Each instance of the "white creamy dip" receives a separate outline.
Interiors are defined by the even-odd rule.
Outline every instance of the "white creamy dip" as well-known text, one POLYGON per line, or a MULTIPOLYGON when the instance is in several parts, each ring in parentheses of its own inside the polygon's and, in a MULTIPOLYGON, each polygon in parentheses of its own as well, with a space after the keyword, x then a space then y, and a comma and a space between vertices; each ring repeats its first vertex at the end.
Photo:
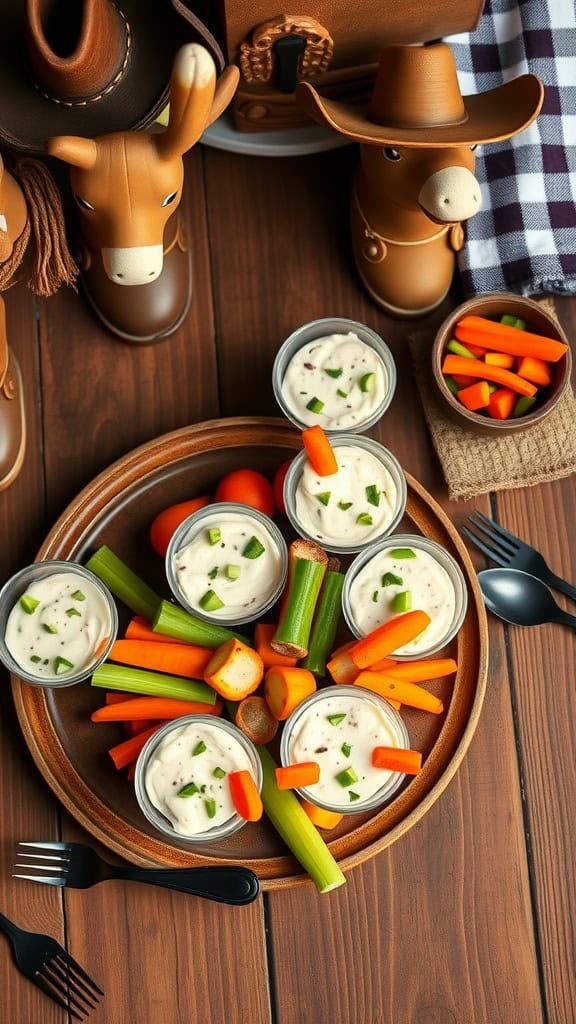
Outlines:
POLYGON ((398 558, 393 555, 394 548, 384 550, 376 554, 360 571, 350 587, 350 607, 353 620, 362 634, 366 634, 402 612, 394 610, 393 605, 396 595, 408 592, 410 607, 403 610, 423 610, 430 616, 431 622, 418 637, 398 649, 396 653, 403 655, 413 655, 420 654, 440 643, 449 632, 454 619, 455 609, 455 590, 447 572, 432 555, 418 548, 407 545, 398 549, 413 551, 414 558, 398 558), (389 581, 391 575, 397 577, 400 583, 389 581))
POLYGON ((145 789, 151 802, 170 822, 177 833, 189 837, 201 834, 226 822, 236 813, 231 797, 228 776, 230 772, 245 770, 254 775, 249 758, 238 739, 222 728, 204 723, 192 723, 174 729, 159 744, 147 764, 144 780, 145 789))
POLYGON ((390 384, 387 369, 376 351, 352 332, 318 338, 305 344, 292 358, 288 364, 282 381, 281 390, 285 404, 299 421, 308 425, 320 424, 324 429, 330 430, 356 427, 369 419, 383 402, 390 384), (322 406, 319 412, 313 411, 315 406, 320 409, 319 402, 322 406))
POLYGON ((338 466, 337 473, 327 476, 319 476, 305 459, 302 473, 295 491, 295 516, 304 531, 321 544, 335 545, 339 548, 368 543, 384 533, 392 522, 398 499, 397 487, 389 471, 377 457, 359 446, 335 445, 333 449, 338 466))
POLYGON ((111 615, 105 598, 91 581, 74 573, 60 572, 32 582, 8 615, 5 637, 6 647, 17 664, 29 674, 50 680, 76 674, 96 660, 111 632, 111 615))
POLYGON ((221 512, 204 518, 198 530, 185 545, 173 555, 173 570, 177 585, 188 605, 201 613, 232 622, 250 615, 256 616, 261 608, 267 604, 282 584, 283 570, 281 553, 275 538, 259 521, 251 517, 247 508, 246 514, 221 512))
POLYGON ((348 810, 368 800, 396 774, 387 770, 373 767, 372 754, 375 746, 403 747, 401 737, 380 707, 368 697, 359 693, 357 697, 332 695, 312 703, 297 719, 288 744, 289 763, 314 761, 320 765, 320 782, 305 788, 311 800, 338 810, 348 810))

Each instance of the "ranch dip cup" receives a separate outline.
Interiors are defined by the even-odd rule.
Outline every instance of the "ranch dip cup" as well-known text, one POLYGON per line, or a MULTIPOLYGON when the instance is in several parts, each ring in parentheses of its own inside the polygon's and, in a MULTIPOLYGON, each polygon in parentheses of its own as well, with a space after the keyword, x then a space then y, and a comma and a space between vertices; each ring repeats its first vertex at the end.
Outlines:
POLYGON ((300 429, 318 424, 329 434, 365 431, 378 422, 389 406, 395 393, 397 378, 396 368, 391 351, 380 336, 366 326, 356 321, 343 318, 326 318, 311 322, 297 329, 281 346, 274 362, 272 380, 275 398, 285 416, 300 429))
POLYGON ((407 488, 405 476, 396 458, 376 440, 356 434, 343 434, 330 438, 338 466, 338 472, 329 476, 319 476, 314 472, 305 449, 294 458, 284 481, 284 501, 287 515, 294 529, 303 537, 313 541, 329 552, 343 554, 358 552, 390 533, 397 527, 405 511, 407 496, 407 488))
POLYGON ((189 612, 207 621, 236 625, 257 619, 273 605, 282 592, 287 575, 288 555, 286 543, 278 527, 268 516, 250 506, 231 502, 223 502, 209 505, 192 514, 176 530, 167 549, 165 565, 167 579, 175 599, 189 612))
POLYGON ((345 576, 342 599, 344 617, 353 635, 360 638, 399 614, 418 609, 425 611, 432 619, 428 627, 411 642, 401 647, 391 655, 400 661, 429 656, 439 651, 454 638, 463 623, 467 607, 467 591, 463 574, 453 557, 439 544, 423 536, 403 534, 390 536, 361 553, 351 564, 345 576))

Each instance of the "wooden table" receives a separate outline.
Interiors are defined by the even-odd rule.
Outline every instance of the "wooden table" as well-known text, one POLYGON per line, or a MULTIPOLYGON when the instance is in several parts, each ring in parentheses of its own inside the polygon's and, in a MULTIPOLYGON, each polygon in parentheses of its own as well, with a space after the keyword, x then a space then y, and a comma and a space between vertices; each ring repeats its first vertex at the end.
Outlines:
MULTIPOLYGON (((90 1020, 117 1024, 197 1022, 204 1024, 567 1024, 576 1020, 576 881, 572 842, 576 786, 575 740, 576 674, 573 633, 559 626, 520 631, 491 619, 488 691, 477 733, 457 775, 423 820, 389 849, 349 873, 347 886, 321 897, 311 884, 265 895, 248 908, 229 908, 153 888, 112 882, 86 891, 63 891, 10 879, 18 839, 91 839, 63 812, 33 764, 19 731, 5 672, 0 697, 1 846, 0 908, 21 925, 57 936, 105 989, 105 999, 90 1020)), ((192 238, 196 290, 191 311, 179 333, 155 347, 128 347, 101 329, 81 299, 70 290, 40 303, 21 285, 6 295, 10 339, 24 372, 29 430, 28 453, 19 479, 0 496, 0 578, 29 562, 53 522, 84 485, 125 452, 169 430, 219 416, 276 414, 269 375, 277 346, 298 324, 327 314, 354 317, 378 330, 393 347, 399 374, 398 394, 377 432, 409 472, 424 484, 457 523, 475 506, 536 544, 559 573, 576 581, 576 546, 570 543, 576 509, 576 479, 450 504, 415 390, 407 344, 408 324, 390 320, 370 302, 355 278, 347 237, 347 198, 355 155, 353 150, 282 160, 238 156, 198 146, 188 158, 185 207, 192 238)), ((17 973, 4 940, 0 940, 1 1020, 7 1024, 60 1024, 67 1016, 17 973)), ((576 301, 557 303, 564 326, 574 335, 576 301)), ((448 302, 426 323, 437 324, 449 308, 448 302)))

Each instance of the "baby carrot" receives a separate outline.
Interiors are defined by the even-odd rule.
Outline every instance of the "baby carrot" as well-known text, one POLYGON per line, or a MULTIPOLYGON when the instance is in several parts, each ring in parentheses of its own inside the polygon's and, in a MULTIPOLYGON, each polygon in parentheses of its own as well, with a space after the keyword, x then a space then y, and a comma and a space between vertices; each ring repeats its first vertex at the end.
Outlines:
POLYGON ((334 475, 338 470, 337 460, 327 435, 319 424, 302 430, 302 440, 310 462, 315 472, 320 476, 334 475))
POLYGON ((507 419, 511 416, 516 400, 516 396, 514 392, 507 388, 501 388, 494 392, 490 397, 488 408, 488 413, 490 417, 503 420, 507 419))
POLYGON ((486 352, 484 358, 484 362, 488 365, 498 366, 504 369, 513 369, 515 362, 515 358, 512 354, 497 352, 486 352))
POLYGON ((316 681, 313 673, 306 669, 297 667, 273 666, 266 671, 264 682, 264 695, 267 703, 274 717, 280 721, 286 720, 293 709, 316 690, 316 681))
POLYGON ((462 389, 458 391, 457 396, 458 400, 470 411, 476 411, 480 409, 485 408, 489 405, 490 397, 490 390, 487 381, 482 380, 468 387, 462 389))
POLYGON ((127 766, 136 760, 140 752, 151 735, 152 735, 166 722, 162 721, 156 721, 153 725, 146 730, 117 744, 109 749, 108 752, 113 762, 115 767, 119 770, 127 766))
POLYGON ((276 768, 275 773, 278 789, 282 790, 303 788, 318 783, 320 776, 320 767, 317 762, 311 761, 309 762, 302 762, 276 768))
POLYGON ((370 667, 376 662, 392 653, 421 634, 431 621, 429 615, 421 610, 412 610, 389 620, 358 641, 350 648, 349 655, 356 666, 361 669, 370 667))
POLYGON ((331 676, 335 683, 347 685, 353 682, 359 670, 350 655, 348 649, 333 656, 327 663, 326 667, 328 672, 331 676))
POLYGON ((336 812, 328 811, 302 799, 301 804, 303 809, 309 817, 311 822, 318 828, 325 830, 329 830, 334 828, 343 820, 343 814, 336 812))
POLYGON ((387 674, 403 680, 415 683, 441 678, 457 671, 457 662, 450 658, 440 659, 417 660, 410 662, 392 662, 389 667, 381 667, 381 663, 377 663, 371 666, 371 671, 383 671, 387 674))
POLYGON ((206 667, 204 674, 204 680, 218 693, 226 699, 235 700, 241 700, 256 690, 263 678, 264 668, 262 661, 258 653, 248 645, 233 637, 214 651, 206 667))
POLYGON ((162 635, 153 631, 150 624, 142 616, 133 616, 128 625, 123 636, 127 640, 142 640, 166 643, 177 644, 182 642, 174 638, 162 635))
POLYGON ((466 345, 470 343, 480 345, 487 349, 503 352, 518 356, 531 356, 551 362, 557 362, 567 350, 567 345, 556 340, 535 334, 477 316, 466 316, 459 321, 455 328, 455 337, 466 345))
POLYGON ((297 664, 297 658, 282 654, 278 652, 271 647, 271 642, 277 629, 277 624, 262 623, 258 622, 255 627, 254 640, 255 648, 263 662, 264 667, 267 668, 277 665, 293 667, 297 664))
POLYGON ((138 697, 111 705, 106 705, 95 710, 90 717, 93 722, 110 722, 133 721, 140 719, 148 719, 155 720, 162 719, 169 720, 182 715, 193 714, 220 714, 222 707, 221 702, 216 702, 213 706, 198 702, 159 697, 138 697))
POLYGON ((538 385, 547 386, 551 383, 552 376, 550 367, 548 363, 540 359, 529 356, 525 356, 519 361, 516 372, 522 377, 538 385))
POLYGON ((239 816, 248 821, 256 821, 261 818, 263 811, 262 802, 252 775, 246 770, 230 772, 227 777, 233 804, 239 816))
POLYGON ((415 775, 420 770, 422 762, 422 756, 421 752, 411 749, 407 749, 383 746, 374 747, 372 754, 372 765, 377 768, 386 769, 392 771, 415 775))
POLYGON ((127 639, 115 641, 108 656, 111 661, 136 667, 191 678, 201 679, 208 663, 214 653, 212 649, 185 643, 161 643, 158 637, 155 641, 127 639))
POLYGON ((362 686, 388 699, 399 701, 405 705, 436 714, 440 714, 443 710, 443 704, 441 700, 419 685, 401 680, 385 673, 378 673, 367 670, 360 673, 355 680, 353 685, 362 686))
MULTIPOLYGON (((480 360, 474 360, 452 355, 447 355, 444 360, 442 367, 442 372, 453 376, 461 372, 471 376, 489 381, 493 381, 529 397, 535 394, 537 389, 515 373, 498 367, 490 366, 480 360)), ((515 328, 515 333, 520 334, 515 328)))

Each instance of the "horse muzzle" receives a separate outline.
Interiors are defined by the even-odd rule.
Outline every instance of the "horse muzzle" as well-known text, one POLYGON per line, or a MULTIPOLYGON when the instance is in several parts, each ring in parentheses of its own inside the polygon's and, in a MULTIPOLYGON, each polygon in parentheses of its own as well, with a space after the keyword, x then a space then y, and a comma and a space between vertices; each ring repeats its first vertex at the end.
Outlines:
POLYGON ((442 223, 454 223, 467 220, 481 209, 481 190, 477 180, 469 169, 459 166, 452 166, 441 169, 430 176, 420 190, 418 201, 423 211, 435 221, 442 223))
POLYGON ((163 244, 154 245, 114 248, 102 248, 102 260, 106 274, 113 283, 124 286, 146 285, 159 278, 163 265, 163 244))

